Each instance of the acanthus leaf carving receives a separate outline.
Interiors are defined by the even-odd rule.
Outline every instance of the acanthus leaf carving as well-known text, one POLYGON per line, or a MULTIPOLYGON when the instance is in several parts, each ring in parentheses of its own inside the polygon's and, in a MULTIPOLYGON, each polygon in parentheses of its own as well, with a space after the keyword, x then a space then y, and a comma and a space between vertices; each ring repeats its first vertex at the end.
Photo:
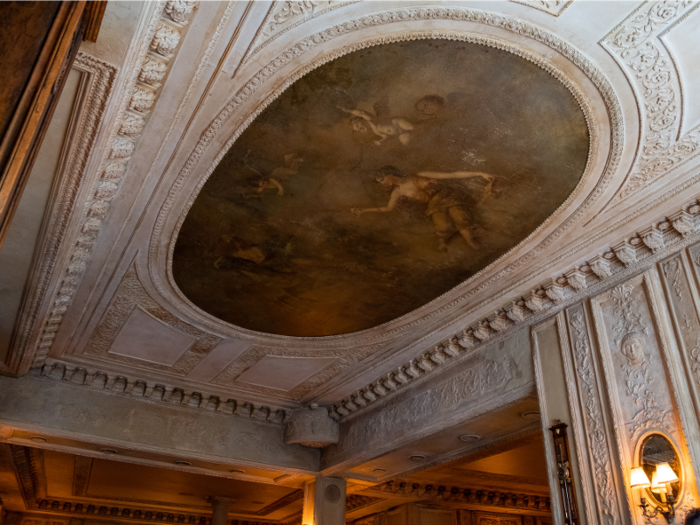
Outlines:
POLYGON ((612 270, 610 260, 603 256, 599 256, 593 259, 592 259, 589 265, 594 274, 601 279, 604 279, 612 275, 612 270))
POLYGON ((272 19, 267 26, 264 33, 269 36, 271 34, 281 25, 284 24, 297 17, 314 11, 316 7, 317 3, 315 0, 285 0, 280 3, 280 7, 273 15, 272 19))
POLYGON ((140 134, 143 129, 145 125, 145 121, 141 116, 131 113, 127 113, 124 118, 120 126, 119 133, 126 135, 136 135, 140 134))
POLYGON ((614 248, 614 252, 617 258, 627 267, 635 263, 637 261, 636 248, 625 241, 614 248))
POLYGON ((167 64, 164 62, 152 56, 147 55, 139 73, 139 81, 158 87, 163 79, 167 71, 167 64))
POLYGON ((181 24, 187 24, 190 15, 194 9, 196 4, 195 0, 168 0, 163 11, 174 21, 181 24))
POLYGON ((159 22, 152 41, 151 44, 151 48, 164 57, 170 57, 179 44, 181 36, 179 29, 176 28, 164 22, 159 22))
POLYGON ((121 159, 130 157, 136 145, 130 140, 126 138, 117 136, 114 140, 111 149, 110 158, 121 159))
POLYGON ((657 229, 652 227, 641 233, 641 238, 645 245, 655 253, 661 251, 665 246, 663 235, 661 231, 657 229))
POLYGON ((156 97, 155 92, 150 89, 137 85, 135 88, 129 103, 129 107, 133 110, 143 113, 146 113, 154 104, 156 97))

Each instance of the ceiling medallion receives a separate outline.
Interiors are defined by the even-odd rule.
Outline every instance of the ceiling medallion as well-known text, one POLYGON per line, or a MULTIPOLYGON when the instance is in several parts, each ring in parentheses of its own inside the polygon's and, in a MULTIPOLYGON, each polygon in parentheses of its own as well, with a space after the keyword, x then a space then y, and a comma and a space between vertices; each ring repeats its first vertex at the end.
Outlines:
POLYGON ((173 276, 182 293, 199 308, 228 323, 259 332, 291 336, 329 336, 365 330, 403 316, 457 286, 522 241, 564 202, 584 173, 590 141, 583 113, 568 89, 544 69, 512 53, 479 44, 445 40, 427 39, 379 45, 347 54, 316 69, 295 82, 254 120, 228 151, 200 191, 181 228, 172 258, 173 276))

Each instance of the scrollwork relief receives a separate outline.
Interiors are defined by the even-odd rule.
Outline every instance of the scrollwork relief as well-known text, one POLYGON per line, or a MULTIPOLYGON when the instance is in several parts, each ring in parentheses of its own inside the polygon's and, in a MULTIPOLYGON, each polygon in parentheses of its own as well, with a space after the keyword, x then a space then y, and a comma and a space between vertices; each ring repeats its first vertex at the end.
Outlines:
POLYGON ((551 15, 556 16, 561 15, 564 10, 570 6, 573 0, 511 0, 513 1, 545 12, 551 15))
POLYGON ((652 366, 652 358, 646 348, 648 343, 649 331, 648 324, 644 319, 637 295, 640 291, 633 283, 627 282, 615 287, 610 294, 613 305, 613 314, 617 320, 612 327, 616 337, 614 343, 619 346, 620 353, 626 358, 626 363, 621 364, 627 394, 638 409, 630 418, 632 436, 638 436, 642 432, 650 428, 662 428, 671 430, 666 420, 668 415, 658 404, 653 371, 660 370, 660 366, 652 366))
POLYGON ((408 428, 415 423, 434 417, 437 413, 451 409, 465 400, 476 400, 488 393, 495 394, 517 375, 519 369, 511 357, 505 357, 500 361, 484 360, 448 380, 409 399, 390 405, 359 424, 353 421, 345 437, 340 437, 344 448, 349 449, 366 445, 376 438, 388 435, 401 429, 408 428))
POLYGON ((696 128, 678 139, 676 137, 680 122, 679 80, 671 59, 657 38, 659 33, 672 22, 682 15, 691 3, 687 0, 667 0, 662 2, 646 2, 601 41, 630 71, 633 83, 642 97, 643 125, 641 151, 628 178, 617 196, 618 201, 630 196, 698 151, 700 146, 700 129, 696 128))
POLYGON ((613 525, 617 524, 614 482, 612 475, 608 440, 603 418, 601 404, 595 374, 592 351, 588 338, 588 333, 582 307, 578 305, 571 313, 569 317, 573 343, 574 364, 581 386, 580 393, 584 409, 584 422, 593 463, 594 477, 602 521, 606 525, 613 525))

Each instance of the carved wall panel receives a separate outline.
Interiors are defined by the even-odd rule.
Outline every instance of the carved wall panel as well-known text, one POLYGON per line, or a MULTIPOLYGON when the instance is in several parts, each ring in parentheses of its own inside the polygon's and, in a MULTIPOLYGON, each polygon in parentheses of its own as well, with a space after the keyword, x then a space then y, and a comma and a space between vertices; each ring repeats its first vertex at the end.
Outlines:
MULTIPOLYGON (((607 525, 613 525, 623 522, 622 517, 624 502, 617 483, 621 480, 614 469, 616 462, 614 441, 610 438, 612 430, 606 416, 606 407, 600 382, 601 378, 600 364, 597 358, 590 335, 590 322, 585 304, 577 304, 566 311, 566 322, 568 330, 571 374, 570 380, 575 385, 576 399, 573 403, 573 410, 578 412, 585 446, 590 480, 593 486, 594 495, 592 501, 599 523, 607 525)), ((593 521, 593 515, 588 517, 593 521)))
POLYGON ((687 250, 687 256, 674 257, 665 263, 662 273, 670 309, 672 314, 681 352, 688 378, 697 416, 700 420, 700 320, 698 316, 698 284, 700 280, 700 245, 695 244, 687 250), (692 271, 689 276, 688 270, 692 271))
MULTIPOLYGON (((651 432, 661 432, 669 436, 681 452, 687 486, 678 503, 682 507, 693 506, 698 497, 694 483, 688 478, 689 461, 684 432, 668 373, 668 358, 667 337, 660 319, 661 298, 654 293, 651 274, 647 273, 631 279, 592 299, 592 305, 603 367, 608 388, 624 486, 628 487, 629 470, 636 464, 637 445, 642 437, 651 432)), ((683 295, 683 289, 674 259, 661 264, 665 274, 665 264, 669 263, 667 279, 674 294, 677 290, 683 295), (679 285, 674 288, 674 281, 679 285)), ((633 503, 630 512, 636 521, 641 515, 636 505, 639 496, 628 489, 628 500, 633 503)))

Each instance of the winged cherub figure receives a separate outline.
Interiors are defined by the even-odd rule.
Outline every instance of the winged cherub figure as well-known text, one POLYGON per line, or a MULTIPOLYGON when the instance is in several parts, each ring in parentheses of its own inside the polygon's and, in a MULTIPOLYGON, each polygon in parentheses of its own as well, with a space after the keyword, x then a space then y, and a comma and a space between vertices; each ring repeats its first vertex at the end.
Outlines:
POLYGON ((356 132, 364 133, 370 130, 379 138, 373 142, 377 145, 381 145, 388 137, 396 136, 402 145, 407 145, 412 137, 410 132, 414 130, 413 124, 404 118, 400 117, 391 117, 388 108, 387 99, 384 98, 373 104, 374 114, 368 112, 361 109, 348 109, 338 105, 338 109, 353 116, 350 121, 353 128, 356 132))

